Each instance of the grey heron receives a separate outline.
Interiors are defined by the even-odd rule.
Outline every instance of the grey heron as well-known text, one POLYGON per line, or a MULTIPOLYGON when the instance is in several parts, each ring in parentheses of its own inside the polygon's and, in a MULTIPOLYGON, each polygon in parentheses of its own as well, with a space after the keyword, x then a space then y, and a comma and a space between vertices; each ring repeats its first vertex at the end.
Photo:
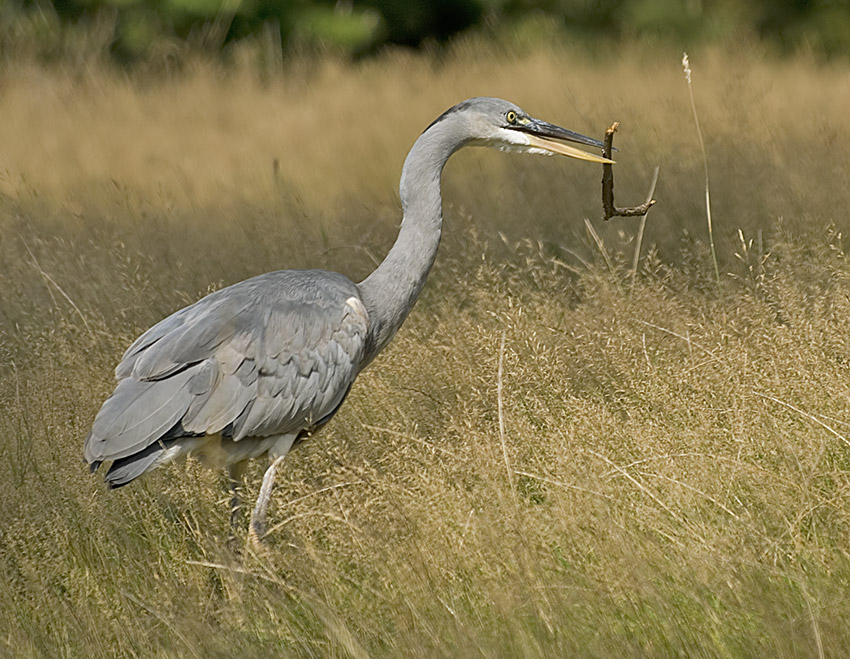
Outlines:
POLYGON ((529 116, 515 104, 495 98, 478 97, 461 102, 440 115, 416 140, 405 161, 399 183, 403 217, 397 239, 384 260, 366 279, 357 284, 340 274, 318 270, 285 270, 263 274, 223 288, 172 314, 145 332, 128 348, 115 371, 118 385, 99 410, 85 441, 84 456, 94 472, 102 462, 112 462, 104 478, 111 487, 123 486, 149 471, 183 456, 194 455, 210 466, 227 466, 233 492, 231 521, 235 523, 239 488, 246 461, 266 455, 271 458, 248 529, 254 540, 263 536, 265 513, 277 467, 296 441, 320 429, 341 406, 358 374, 388 345, 406 318, 425 284, 440 242, 442 219, 441 176, 445 163, 460 147, 476 145, 529 153, 560 154, 596 163, 613 162, 570 146, 566 141, 602 148, 599 141, 529 116))

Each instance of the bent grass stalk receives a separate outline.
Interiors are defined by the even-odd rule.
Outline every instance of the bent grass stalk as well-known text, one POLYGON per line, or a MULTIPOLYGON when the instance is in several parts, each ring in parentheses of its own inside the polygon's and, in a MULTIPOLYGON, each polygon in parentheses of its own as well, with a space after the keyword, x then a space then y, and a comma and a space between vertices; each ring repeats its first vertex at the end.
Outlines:
POLYGON ((501 337, 498 366, 497 381, 497 401, 499 432, 500 442, 507 478, 509 488, 512 493, 514 492, 513 473, 511 467, 506 445, 504 414, 503 409, 503 369, 506 333, 503 330, 501 337))
POLYGON ((684 72, 688 86, 690 102, 693 113, 704 166, 706 214, 710 248, 716 281, 720 285, 720 276, 713 234, 713 230, 711 210, 709 180, 707 156, 696 108, 692 84, 692 71, 686 51, 683 55, 682 63, 684 72))
MULTIPOLYGON (((634 290, 639 263, 645 229, 647 221, 648 210, 642 215, 636 238, 635 250, 633 256, 632 266, 630 276, 630 295, 634 290)), ((660 167, 656 166, 654 170, 645 204, 652 200, 657 183, 660 167)))

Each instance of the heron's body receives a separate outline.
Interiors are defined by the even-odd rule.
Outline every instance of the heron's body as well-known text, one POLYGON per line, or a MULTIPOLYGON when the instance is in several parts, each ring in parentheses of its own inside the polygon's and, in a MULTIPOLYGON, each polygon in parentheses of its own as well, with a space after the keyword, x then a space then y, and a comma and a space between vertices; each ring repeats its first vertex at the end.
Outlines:
POLYGON ((323 424, 339 406, 363 364, 368 330, 367 315, 356 286, 342 275, 323 271, 306 270, 270 272, 215 292, 154 325, 130 346, 116 370, 119 385, 98 414, 86 444, 85 458, 90 462, 114 460, 106 478, 113 486, 123 485, 158 465, 188 453, 198 452, 213 463, 232 464, 265 454, 284 454, 297 436, 323 424))
POLYGON ((183 455, 194 454, 213 464, 238 465, 265 454, 282 459, 297 439, 326 423, 340 406, 359 372, 388 344, 406 318, 423 287, 439 246, 442 221, 440 181, 444 164, 457 149, 472 144, 541 153, 555 152, 597 162, 609 162, 553 140, 563 139, 601 146, 597 141, 530 118, 512 104, 498 99, 478 98, 459 103, 431 124, 415 143, 405 162, 399 187, 404 216, 398 238, 386 258, 370 276, 358 285, 339 274, 316 270, 291 270, 264 274, 217 291, 157 323, 131 345, 116 369, 117 388, 101 409, 86 440, 84 455, 94 468, 104 461, 113 462, 105 478, 113 486, 122 486, 150 470, 183 455))

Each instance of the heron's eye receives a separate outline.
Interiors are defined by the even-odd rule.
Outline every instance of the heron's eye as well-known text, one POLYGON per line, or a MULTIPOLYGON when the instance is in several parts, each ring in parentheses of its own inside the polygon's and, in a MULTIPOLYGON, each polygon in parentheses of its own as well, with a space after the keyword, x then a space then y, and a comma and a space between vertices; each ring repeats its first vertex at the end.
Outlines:
POLYGON ((511 110, 506 113, 506 119, 508 123, 512 125, 516 124, 517 120, 517 114, 515 111, 511 110))

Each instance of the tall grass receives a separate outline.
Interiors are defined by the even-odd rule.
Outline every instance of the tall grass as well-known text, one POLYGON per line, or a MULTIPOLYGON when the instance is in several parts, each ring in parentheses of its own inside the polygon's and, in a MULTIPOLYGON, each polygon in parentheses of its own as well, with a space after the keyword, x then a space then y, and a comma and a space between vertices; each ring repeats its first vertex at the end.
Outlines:
MULTIPOLYGON (((712 157, 712 190, 722 283, 715 286, 701 207, 701 161, 676 58, 663 62, 638 51, 596 63, 570 51, 476 55, 471 43, 441 62, 396 55, 349 67, 331 61, 305 62, 282 79, 265 84, 241 70, 198 69, 174 80, 131 80, 94 68, 80 76, 26 67, 4 70, 0 100, 0 282, 1 417, 0 608, 2 653, 18 656, 691 656, 839 656, 847 646, 850 510, 848 287, 846 166, 835 156, 850 143, 846 75, 802 60, 772 62, 703 53, 699 92, 714 101, 699 112, 712 157), (108 493, 81 463, 81 441, 112 384, 111 369, 130 340, 155 320, 215 287, 273 268, 317 266, 363 276, 391 243, 399 216, 394 190, 405 151, 431 118, 457 100, 482 92, 511 98, 535 114, 592 135, 619 118, 618 201, 636 204, 655 163, 663 171, 645 238, 649 247, 631 287, 634 223, 599 223, 598 169, 573 162, 470 151, 457 155, 445 172, 445 243, 422 299, 392 346, 359 380, 334 422, 288 457, 271 505, 269 553, 237 559, 229 550, 224 477, 190 462, 168 467, 124 489, 108 493)), ((262 465, 254 465, 248 496, 255 497, 262 465)))

